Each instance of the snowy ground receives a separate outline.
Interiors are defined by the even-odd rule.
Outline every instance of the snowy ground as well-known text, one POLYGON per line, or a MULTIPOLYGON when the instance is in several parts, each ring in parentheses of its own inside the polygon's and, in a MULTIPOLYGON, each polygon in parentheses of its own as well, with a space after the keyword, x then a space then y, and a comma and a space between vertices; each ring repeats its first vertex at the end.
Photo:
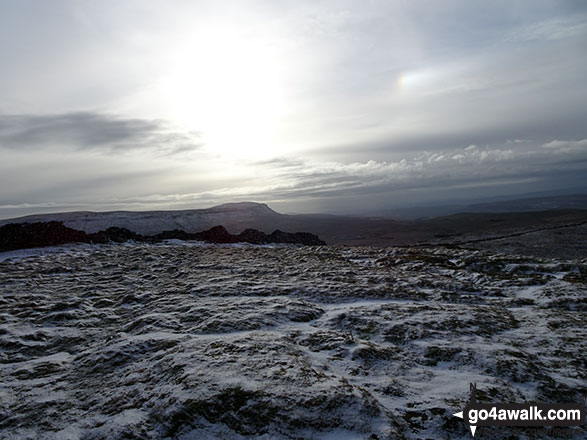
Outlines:
MULTIPOLYGON (((563 261, 501 255, 483 251, 448 249, 397 249, 228 245, 224 246, 174 242, 156 245, 138 244, 92 246, 82 245, 0 254, 0 439, 143 439, 156 438, 197 439, 378 439, 471 438, 467 425, 450 414, 462 410, 468 399, 469 382, 476 382, 481 402, 579 402, 586 397, 587 260, 563 261)), ((576 429, 478 428, 478 438, 585 438, 585 425, 576 429)))

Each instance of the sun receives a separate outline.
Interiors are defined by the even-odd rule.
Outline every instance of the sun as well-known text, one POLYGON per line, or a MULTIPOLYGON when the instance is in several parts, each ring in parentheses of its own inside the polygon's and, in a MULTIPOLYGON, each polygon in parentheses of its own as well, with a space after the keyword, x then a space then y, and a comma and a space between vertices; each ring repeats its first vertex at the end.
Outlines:
POLYGON ((283 108, 282 87, 283 66, 278 53, 268 42, 257 37, 249 36, 230 28, 217 26, 201 30, 177 46, 173 56, 172 67, 164 82, 162 100, 170 117, 176 123, 187 128, 201 132, 207 147, 222 156, 262 158, 275 149, 274 137, 276 126, 283 108))

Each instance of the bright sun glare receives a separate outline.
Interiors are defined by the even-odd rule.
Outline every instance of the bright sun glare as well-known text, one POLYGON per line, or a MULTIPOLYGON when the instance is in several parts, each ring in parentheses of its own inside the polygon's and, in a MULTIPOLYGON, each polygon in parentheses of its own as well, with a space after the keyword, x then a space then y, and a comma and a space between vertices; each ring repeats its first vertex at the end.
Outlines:
POLYGON ((200 131, 208 148, 221 155, 260 158, 273 149, 274 129, 282 109, 281 76, 284 69, 271 47, 260 39, 238 34, 235 30, 217 27, 203 30, 179 45, 174 56, 173 69, 164 84, 163 99, 171 116, 175 122, 189 129, 200 131))

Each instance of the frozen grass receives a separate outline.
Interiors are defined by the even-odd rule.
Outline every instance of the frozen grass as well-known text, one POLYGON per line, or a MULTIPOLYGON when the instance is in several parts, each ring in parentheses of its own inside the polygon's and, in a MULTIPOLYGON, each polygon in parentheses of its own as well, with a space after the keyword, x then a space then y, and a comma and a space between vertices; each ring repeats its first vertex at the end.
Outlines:
MULTIPOLYGON (((454 249, 396 249, 271 246, 221 246, 174 242, 156 245, 138 244, 64 247, 47 251, 4 255, 0 271, 0 438, 95 439, 215 438, 310 439, 369 439, 471 438, 467 426, 450 414, 462 410, 468 398, 469 382, 476 382, 482 401, 507 402, 536 400, 547 402, 579 401, 586 395, 586 262, 550 260, 454 249)), ((479 428, 483 438, 558 438, 555 430, 479 428)), ((585 438, 585 428, 562 432, 567 438, 585 438)))

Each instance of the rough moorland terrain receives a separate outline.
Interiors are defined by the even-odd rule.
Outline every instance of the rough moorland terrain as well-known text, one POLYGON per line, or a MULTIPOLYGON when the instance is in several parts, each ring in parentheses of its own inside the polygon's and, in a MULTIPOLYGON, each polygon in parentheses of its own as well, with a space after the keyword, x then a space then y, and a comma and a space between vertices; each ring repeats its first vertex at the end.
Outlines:
MULTIPOLYGON (((404 249, 230 245, 168 242, 160 244, 131 244, 80 245, 0 254, 0 439, 207 439, 211 438, 316 439, 470 439, 469 427, 451 415, 466 406, 470 382, 476 382, 480 402, 579 402, 586 396, 587 261, 510 256, 481 250, 434 248, 404 249)), ((478 428, 478 437, 519 439, 586 438, 585 425, 571 429, 478 428)))

